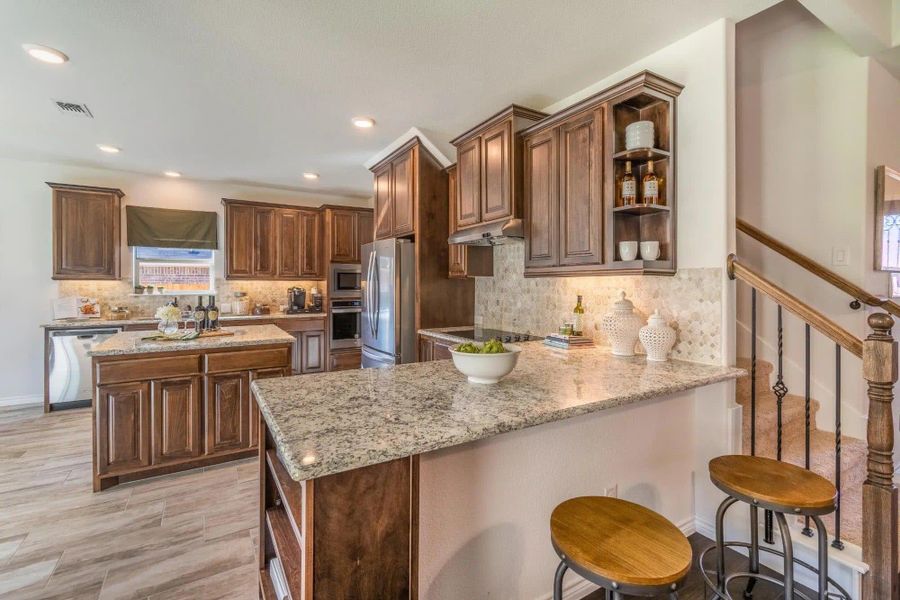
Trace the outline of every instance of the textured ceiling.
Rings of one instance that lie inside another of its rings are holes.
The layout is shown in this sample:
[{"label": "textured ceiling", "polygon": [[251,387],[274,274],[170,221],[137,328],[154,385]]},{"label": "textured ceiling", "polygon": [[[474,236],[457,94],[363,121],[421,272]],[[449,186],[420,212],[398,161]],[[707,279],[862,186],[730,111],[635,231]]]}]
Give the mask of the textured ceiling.
[{"label": "textured ceiling", "polygon": [[[173,168],[193,178],[245,182],[352,195],[371,195],[371,178],[362,163],[414,125],[444,149],[448,140],[511,102],[541,108],[722,17],[741,19],[775,3],[771,0],[574,0],[563,3],[503,0],[356,1],[220,0],[0,0],[0,156],[56,161],[156,173]],[[45,44],[66,52],[72,61],[58,68],[33,61],[20,48],[26,42]],[[62,116],[50,99],[87,103],[96,118],[92,120]],[[379,124],[370,131],[357,130],[349,122],[354,115],[371,115]],[[110,157],[97,151],[98,142],[121,146],[123,153]],[[320,180],[310,184],[300,177],[305,170],[321,173]]]}]

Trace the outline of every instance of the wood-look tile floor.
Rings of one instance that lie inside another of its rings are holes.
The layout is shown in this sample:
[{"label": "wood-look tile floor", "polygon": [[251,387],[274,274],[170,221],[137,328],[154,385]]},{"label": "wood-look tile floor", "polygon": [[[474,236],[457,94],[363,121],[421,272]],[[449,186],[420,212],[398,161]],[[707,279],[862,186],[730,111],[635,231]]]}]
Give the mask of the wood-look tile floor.
[{"label": "wood-look tile floor", "polygon": [[257,466],[253,459],[122,485],[94,495],[91,489],[91,441],[89,408],[44,415],[39,408],[0,409],[0,597],[4,600],[134,599],[171,600],[256,600]]}]

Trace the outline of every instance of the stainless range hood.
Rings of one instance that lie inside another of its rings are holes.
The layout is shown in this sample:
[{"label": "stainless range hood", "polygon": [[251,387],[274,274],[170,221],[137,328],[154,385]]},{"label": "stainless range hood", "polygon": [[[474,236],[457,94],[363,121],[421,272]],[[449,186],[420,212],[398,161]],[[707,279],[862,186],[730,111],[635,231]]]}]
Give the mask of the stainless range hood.
[{"label": "stainless range hood", "polygon": [[524,225],[522,219],[512,219],[479,225],[459,231],[451,235],[447,241],[451,244],[460,244],[484,246],[490,246],[503,244],[511,240],[524,239]]}]

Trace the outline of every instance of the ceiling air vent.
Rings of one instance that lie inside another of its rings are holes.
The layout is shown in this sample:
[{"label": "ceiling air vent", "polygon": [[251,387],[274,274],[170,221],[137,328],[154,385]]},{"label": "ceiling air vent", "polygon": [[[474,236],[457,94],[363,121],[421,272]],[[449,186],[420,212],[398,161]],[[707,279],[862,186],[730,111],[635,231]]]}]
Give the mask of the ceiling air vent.
[{"label": "ceiling air vent", "polygon": [[93,116],[86,104],[54,100],[53,101],[60,112],[67,115],[74,116],[93,118]]}]

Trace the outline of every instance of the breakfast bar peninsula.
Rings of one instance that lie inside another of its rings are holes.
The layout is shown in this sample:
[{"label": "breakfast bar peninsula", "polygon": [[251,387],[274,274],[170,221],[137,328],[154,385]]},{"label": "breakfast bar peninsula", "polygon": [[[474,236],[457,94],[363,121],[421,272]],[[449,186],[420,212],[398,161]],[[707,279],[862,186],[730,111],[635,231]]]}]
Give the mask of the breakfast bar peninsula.
[{"label": "breakfast bar peninsula", "polygon": [[275,598],[271,568],[283,573],[292,598],[527,598],[544,596],[557,561],[549,544],[548,515],[558,501],[582,493],[598,495],[612,489],[678,520],[694,511],[692,474],[708,450],[697,447],[694,431],[708,419],[725,426],[728,415],[727,393],[741,369],[683,362],[649,363],[643,357],[619,358],[600,348],[561,352],[530,341],[522,347],[517,368],[495,385],[471,384],[448,360],[253,382],[251,388],[260,408],[260,592],[262,598]]}]

